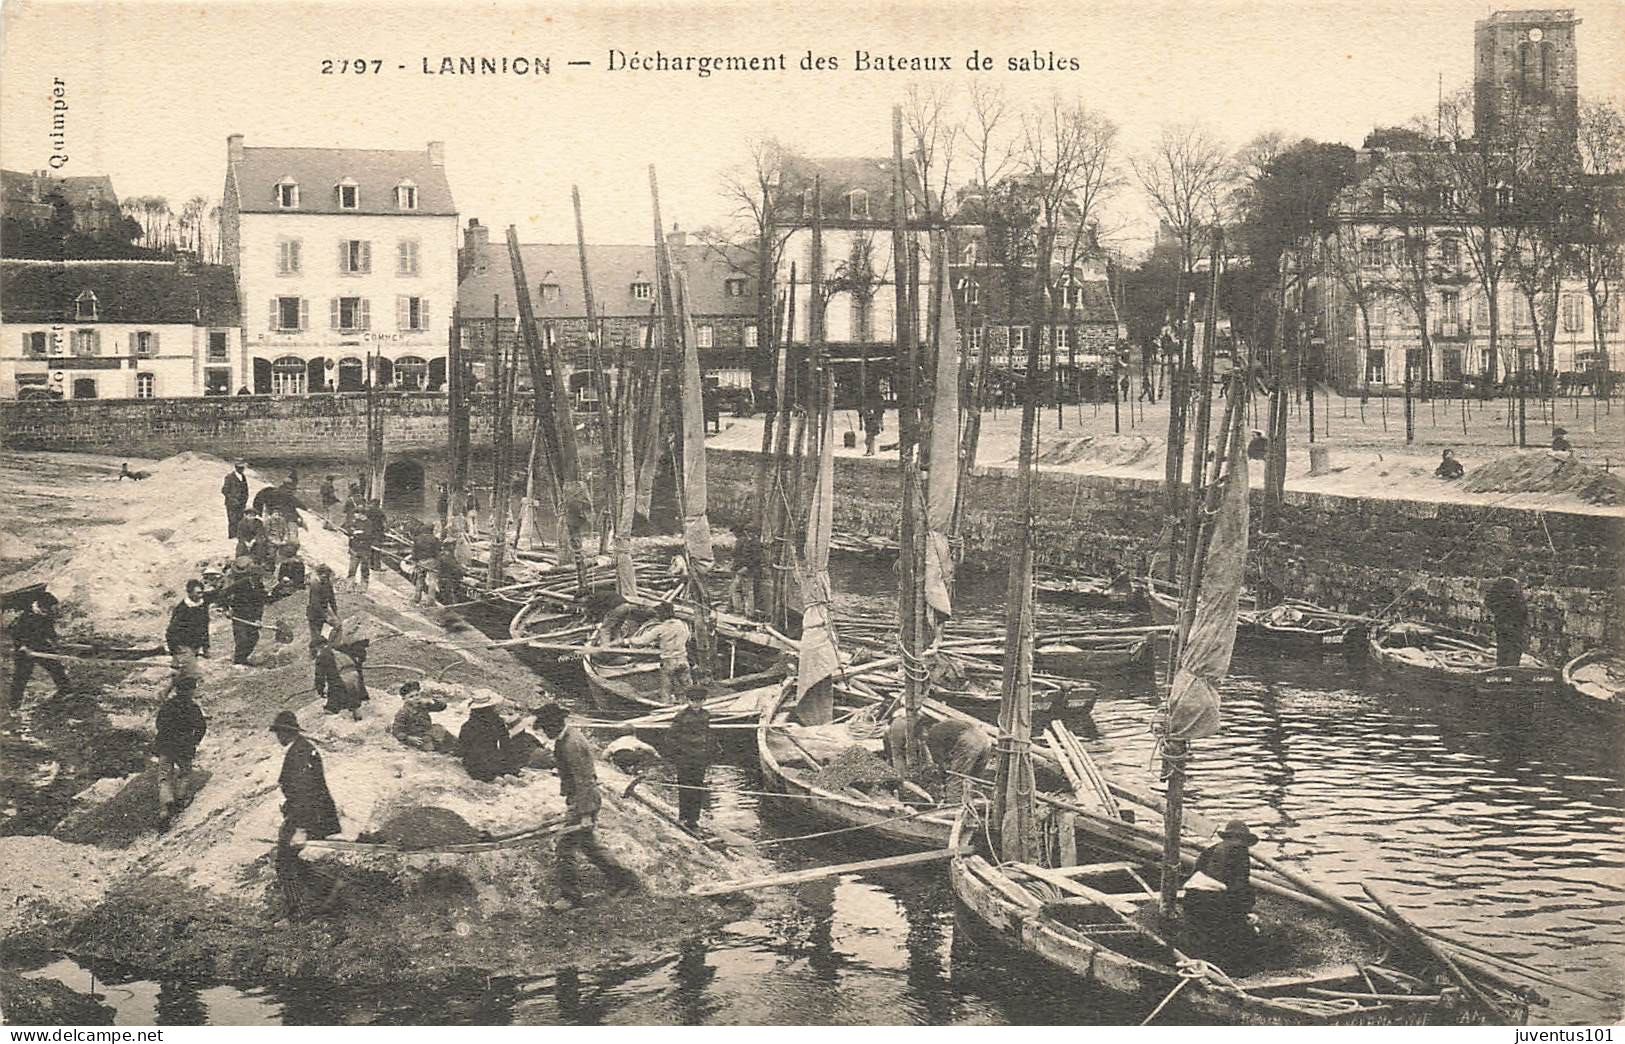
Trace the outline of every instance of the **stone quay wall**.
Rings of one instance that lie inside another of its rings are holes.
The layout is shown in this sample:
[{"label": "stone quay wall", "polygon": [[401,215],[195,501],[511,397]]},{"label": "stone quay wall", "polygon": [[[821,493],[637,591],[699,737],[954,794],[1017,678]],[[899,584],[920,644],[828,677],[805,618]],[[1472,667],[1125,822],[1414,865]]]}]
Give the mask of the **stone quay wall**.
[{"label": "stone quay wall", "polygon": [[[1587,648],[1625,649],[1625,518],[1578,513],[1287,492],[1276,534],[1256,534],[1262,494],[1254,490],[1254,566],[1283,591],[1335,610],[1366,614],[1396,604],[1392,614],[1485,635],[1492,633],[1482,597],[1487,580],[1506,573],[1523,584],[1532,612],[1531,651],[1558,665]],[[1040,565],[1100,575],[1135,567],[1152,554],[1163,526],[1164,491],[1159,481],[1040,472],[1035,556]],[[981,468],[965,490],[962,533],[967,569],[1004,569],[1014,527],[1017,480],[1013,469]],[[896,460],[836,459],[835,527],[853,534],[896,538],[900,522]],[[709,455],[709,498],[712,519],[732,526],[754,519],[756,453],[712,449]]]},{"label": "stone quay wall", "polygon": [[[157,458],[188,450],[258,458],[314,457],[365,460],[366,396],[363,392],[280,397],[254,396],[6,402],[0,405],[0,435],[5,449],[87,452]],[[403,451],[444,451],[449,437],[445,394],[380,391],[379,404],[385,415],[386,451],[392,456]],[[470,404],[471,444],[477,448],[490,445],[493,422],[489,396],[475,395]],[[528,393],[517,411],[515,440],[526,446],[530,437]]]}]

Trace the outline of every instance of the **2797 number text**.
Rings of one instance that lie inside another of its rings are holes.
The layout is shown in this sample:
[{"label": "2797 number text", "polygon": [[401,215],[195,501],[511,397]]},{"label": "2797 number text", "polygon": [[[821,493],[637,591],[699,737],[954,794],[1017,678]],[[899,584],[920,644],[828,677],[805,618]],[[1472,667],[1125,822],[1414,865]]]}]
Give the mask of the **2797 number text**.
[{"label": "2797 number text", "polygon": [[347,59],[325,59],[321,61],[321,73],[325,75],[348,74],[364,75],[369,74],[377,74],[381,72],[382,60],[378,59]]}]

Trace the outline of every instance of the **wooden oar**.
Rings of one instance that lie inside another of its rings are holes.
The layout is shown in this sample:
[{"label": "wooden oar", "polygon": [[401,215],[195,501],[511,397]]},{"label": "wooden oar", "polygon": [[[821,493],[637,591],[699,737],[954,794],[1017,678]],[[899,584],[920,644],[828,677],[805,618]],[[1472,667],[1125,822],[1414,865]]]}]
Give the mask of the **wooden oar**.
[{"label": "wooden oar", "polygon": [[1443,949],[1421,932],[1417,926],[1381,897],[1368,883],[1362,882],[1362,889],[1378,906],[1415,944],[1441,964],[1455,981],[1495,1019],[1503,1023],[1511,1021],[1505,1011],[1475,982],[1462,971],[1455,961]]}]

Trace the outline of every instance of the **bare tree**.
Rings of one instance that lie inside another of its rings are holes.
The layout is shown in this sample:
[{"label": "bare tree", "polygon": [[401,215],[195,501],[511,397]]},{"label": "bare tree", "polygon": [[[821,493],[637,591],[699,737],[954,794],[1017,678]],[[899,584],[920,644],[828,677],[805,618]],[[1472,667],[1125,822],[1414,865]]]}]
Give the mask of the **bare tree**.
[{"label": "bare tree", "polygon": [[1154,211],[1172,232],[1179,246],[1182,269],[1188,278],[1207,240],[1207,228],[1213,224],[1235,172],[1225,148],[1197,123],[1163,126],[1158,142],[1147,155],[1131,158],[1130,163],[1140,183],[1151,200]]},{"label": "bare tree", "polygon": [[903,107],[905,128],[913,143],[913,155],[921,189],[927,198],[919,201],[922,213],[940,216],[946,214],[949,203],[949,193],[961,131],[961,122],[953,108],[955,93],[952,88],[943,86],[922,87],[912,83],[907,90]]},{"label": "bare tree", "polygon": [[1580,106],[1578,128],[1580,179],[1566,215],[1565,262],[1584,282],[1591,305],[1593,338],[1593,392],[1606,398],[1610,392],[1611,358],[1605,330],[1611,302],[1616,302],[1625,273],[1625,209],[1616,186],[1608,183],[1625,171],[1625,112],[1616,100],[1587,100]]},{"label": "bare tree", "polygon": [[974,173],[973,180],[978,191],[985,193],[1006,176],[1014,166],[1016,148],[1011,132],[1012,113],[1002,89],[978,80],[973,82],[970,92],[970,112],[962,127]]}]

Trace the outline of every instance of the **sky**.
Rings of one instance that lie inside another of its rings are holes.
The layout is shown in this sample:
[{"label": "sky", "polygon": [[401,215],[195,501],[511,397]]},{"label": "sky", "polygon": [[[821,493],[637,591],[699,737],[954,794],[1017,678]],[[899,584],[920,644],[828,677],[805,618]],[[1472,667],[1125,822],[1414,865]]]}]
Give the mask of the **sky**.
[{"label": "sky", "polygon": [[[246,144],[421,149],[430,139],[446,142],[448,177],[461,215],[499,229],[515,223],[524,241],[573,240],[570,185],[581,187],[589,240],[644,243],[652,235],[647,166],[657,165],[665,220],[691,230],[729,218],[720,173],[744,161],[748,139],[773,136],[807,155],[888,155],[891,111],[911,83],[947,86],[962,97],[975,79],[1002,88],[1015,107],[1078,98],[1118,124],[1123,157],[1148,149],[1164,123],[1198,121],[1231,147],[1270,129],[1358,146],[1367,131],[1433,110],[1438,90],[1470,82],[1473,22],[1497,7],[1458,0],[1171,0],[869,4],[708,2],[519,4],[66,2],[10,0],[0,7],[0,166],[37,170],[64,153],[63,175],[111,174],[119,195],[220,196],[228,134],[243,133]],[[1625,5],[1615,0],[1579,1],[1581,94],[1625,97]],[[651,72],[607,69],[608,49],[645,55],[784,55],[791,68],[781,72]],[[550,58],[548,75],[425,76],[445,56]],[[852,66],[859,49],[874,55],[947,55],[952,72],[859,71]],[[1127,247],[1148,238],[1155,223],[1142,196],[1127,188],[1113,207]],[[1076,70],[1011,71],[1005,61],[1034,52],[1076,60]],[[381,73],[322,73],[322,62],[360,58],[381,61]],[[58,79],[66,109],[62,149],[51,142],[53,92]],[[839,59],[839,70],[803,73],[798,62],[807,53]],[[990,72],[965,71],[972,50],[996,60]]]}]

